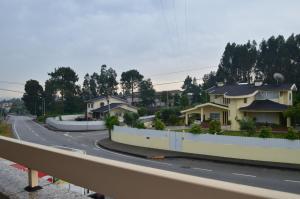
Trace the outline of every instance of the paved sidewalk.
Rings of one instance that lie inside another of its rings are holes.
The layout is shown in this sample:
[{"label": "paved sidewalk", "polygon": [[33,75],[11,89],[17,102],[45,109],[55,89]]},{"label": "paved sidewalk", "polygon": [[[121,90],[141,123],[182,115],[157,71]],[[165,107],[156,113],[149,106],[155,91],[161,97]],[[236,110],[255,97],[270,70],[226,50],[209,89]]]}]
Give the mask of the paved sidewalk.
[{"label": "paved sidewalk", "polygon": [[218,162],[231,163],[235,164],[248,165],[267,167],[274,168],[289,169],[296,170],[300,170],[300,165],[297,165],[285,163],[269,162],[249,160],[240,159],[236,159],[224,157],[210,156],[208,155],[196,154],[180,152],[164,150],[148,148],[135,146],[124,144],[112,141],[107,138],[97,141],[98,146],[105,149],[116,152],[148,159],[157,159],[174,158],[197,159],[202,160],[206,160]]},{"label": "paved sidewalk", "polygon": [[27,185],[27,173],[19,170],[11,166],[12,162],[5,160],[0,158],[0,198],[20,199],[39,199],[50,198],[57,199],[61,198],[66,199],[85,199],[90,198],[74,192],[71,192],[66,189],[60,187],[56,185],[52,184],[45,180],[39,180],[39,184],[43,189],[30,193],[25,191],[24,189]]}]

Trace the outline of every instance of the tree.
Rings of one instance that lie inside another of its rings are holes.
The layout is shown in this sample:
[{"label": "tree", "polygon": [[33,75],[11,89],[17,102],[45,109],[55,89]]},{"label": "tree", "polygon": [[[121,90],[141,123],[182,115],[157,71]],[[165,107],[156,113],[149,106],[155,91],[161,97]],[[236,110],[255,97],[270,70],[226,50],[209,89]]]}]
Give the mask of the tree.
[{"label": "tree", "polygon": [[[79,102],[83,104],[83,101],[78,98],[78,97],[80,93],[80,88],[76,83],[79,79],[77,75],[74,70],[69,67],[58,67],[60,68],[55,68],[54,72],[49,73],[50,79],[46,81],[47,93],[47,97],[52,98],[52,106],[54,105],[56,111],[64,113],[66,112],[68,113],[72,113],[76,112],[83,111],[80,107],[84,107],[82,106],[73,106],[75,105]],[[61,103],[60,103],[55,99],[59,98]],[[59,97],[57,94],[58,92],[60,95]]]},{"label": "tree", "polygon": [[87,73],[84,77],[83,85],[82,90],[82,98],[85,100],[91,99],[92,97],[91,89],[90,84],[91,78],[89,74]]},{"label": "tree", "polygon": [[235,43],[227,43],[225,50],[222,56],[216,76],[218,81],[224,81],[230,84],[240,82],[251,82],[251,72],[254,70],[257,58],[258,53],[256,47],[256,41],[249,41],[245,44],[240,45]]},{"label": "tree", "polygon": [[148,79],[140,82],[139,89],[141,100],[141,104],[144,106],[148,107],[154,104],[155,104],[155,91],[153,87],[152,83],[150,79]]},{"label": "tree", "polygon": [[25,106],[32,115],[41,115],[42,113],[43,107],[43,103],[42,99],[44,94],[43,88],[39,83],[38,81],[34,80],[28,80],[25,85],[25,92],[22,98],[22,99],[24,102]]},{"label": "tree", "polygon": [[177,108],[164,108],[160,110],[159,118],[165,123],[169,125],[175,125],[179,122],[180,110]]},{"label": "tree", "polygon": [[174,96],[174,106],[180,106],[180,96],[177,92]]},{"label": "tree", "polygon": [[185,94],[192,93],[193,91],[193,81],[192,77],[188,76],[187,76],[184,81],[184,83],[181,88],[183,89],[183,93]]},{"label": "tree", "polygon": [[214,71],[210,72],[211,73],[207,74],[204,75],[202,80],[203,80],[202,88],[204,89],[208,89],[216,85],[217,81],[217,79],[216,72],[212,72]]},{"label": "tree", "polygon": [[193,104],[198,103],[202,101],[201,94],[202,90],[201,87],[202,86],[197,83],[197,79],[195,77],[193,78],[189,76],[187,76],[182,87],[183,91],[183,95],[193,94],[192,95],[192,99],[191,103]]},{"label": "tree", "polygon": [[115,125],[119,125],[119,121],[117,116],[112,116],[108,115],[105,119],[105,125],[109,132],[109,138],[111,141],[111,132],[114,128]]},{"label": "tree", "polygon": [[90,79],[89,86],[90,86],[90,90],[92,97],[92,98],[96,98],[98,96],[97,89],[97,83],[98,75],[97,73],[93,73],[93,74]]},{"label": "tree", "polygon": [[180,99],[180,105],[183,109],[184,108],[188,106],[189,106],[189,100],[187,96],[188,95],[182,95]]},{"label": "tree", "polygon": [[124,119],[124,123],[128,125],[129,126],[133,127],[136,126],[138,118],[139,118],[139,115],[137,113],[131,112],[126,112],[123,117]]},{"label": "tree", "polygon": [[109,96],[115,94],[116,90],[117,92],[118,86],[117,88],[118,83],[116,79],[117,78],[117,74],[115,70],[111,68],[108,68],[108,70],[106,65],[102,65],[101,68],[100,75],[97,76],[98,91],[99,95]]},{"label": "tree", "polygon": [[131,93],[131,97],[132,101],[131,101],[133,104],[134,94],[134,90],[138,88],[141,81],[143,80],[144,76],[140,74],[137,70],[133,69],[122,73],[121,76],[121,85],[123,90],[127,93]]}]

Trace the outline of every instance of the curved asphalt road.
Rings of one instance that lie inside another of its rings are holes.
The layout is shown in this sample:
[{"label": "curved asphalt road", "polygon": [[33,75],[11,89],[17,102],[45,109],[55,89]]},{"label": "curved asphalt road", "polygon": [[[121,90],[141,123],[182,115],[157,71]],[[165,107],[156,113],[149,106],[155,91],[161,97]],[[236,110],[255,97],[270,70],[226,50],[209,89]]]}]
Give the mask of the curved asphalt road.
[{"label": "curved asphalt road", "polygon": [[105,138],[108,136],[106,131],[86,132],[58,132],[49,130],[34,122],[29,117],[17,116],[11,116],[10,119],[16,137],[22,140],[49,146],[62,146],[86,151],[87,154],[130,163],[145,166],[167,170],[197,176],[247,185],[276,190],[300,194],[300,171],[284,170],[250,166],[246,166],[233,164],[220,163],[209,161],[181,159],[168,159],[156,161],[126,155],[113,152],[100,148],[95,145],[95,141],[101,139]]}]

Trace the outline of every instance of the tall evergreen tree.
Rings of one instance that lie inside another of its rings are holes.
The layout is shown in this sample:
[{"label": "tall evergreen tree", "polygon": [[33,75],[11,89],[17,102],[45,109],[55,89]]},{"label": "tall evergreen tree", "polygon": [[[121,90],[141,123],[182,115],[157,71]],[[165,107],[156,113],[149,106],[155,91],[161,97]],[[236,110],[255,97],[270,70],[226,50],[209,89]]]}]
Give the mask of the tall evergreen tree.
[{"label": "tall evergreen tree", "polygon": [[122,73],[121,76],[121,83],[122,89],[123,89],[125,93],[130,93],[131,95],[132,102],[133,104],[134,96],[134,90],[138,88],[141,81],[143,80],[144,76],[140,74],[137,70],[133,69]]},{"label": "tall evergreen tree", "polygon": [[100,73],[97,78],[98,89],[98,93],[101,95],[102,95],[106,96],[115,94],[118,88],[118,83],[116,79],[117,78],[117,74],[115,70],[111,68],[107,68],[107,66],[102,64]]},{"label": "tall evergreen tree", "polygon": [[150,79],[148,79],[140,82],[139,89],[141,100],[141,104],[146,107],[149,106],[151,106],[155,104],[155,91],[153,87],[153,85]]},{"label": "tall evergreen tree", "polygon": [[43,101],[44,93],[43,88],[39,83],[37,80],[30,80],[26,82],[25,87],[25,92],[22,98],[22,99],[24,102],[25,106],[32,115],[41,115],[43,110]]}]

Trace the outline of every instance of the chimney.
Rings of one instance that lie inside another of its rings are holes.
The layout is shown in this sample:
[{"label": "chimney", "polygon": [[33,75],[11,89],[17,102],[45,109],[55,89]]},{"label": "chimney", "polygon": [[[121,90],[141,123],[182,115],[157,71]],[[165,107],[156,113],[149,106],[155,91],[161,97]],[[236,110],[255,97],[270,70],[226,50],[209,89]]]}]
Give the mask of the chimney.
[{"label": "chimney", "polygon": [[217,82],[217,86],[220,87],[224,86],[224,82]]}]

